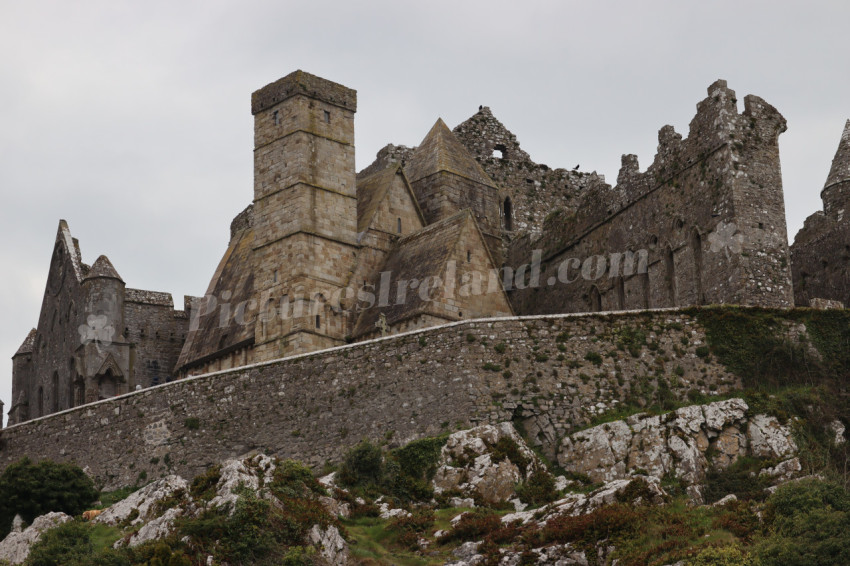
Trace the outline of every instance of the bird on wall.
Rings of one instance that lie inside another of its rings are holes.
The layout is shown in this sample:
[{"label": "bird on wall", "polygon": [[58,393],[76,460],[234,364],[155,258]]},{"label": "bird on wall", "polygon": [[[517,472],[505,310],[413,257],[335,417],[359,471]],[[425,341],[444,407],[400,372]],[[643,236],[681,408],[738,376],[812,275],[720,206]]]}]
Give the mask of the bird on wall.
[{"label": "bird on wall", "polygon": [[579,169],[580,165],[581,164],[577,164],[573,169],[573,171],[577,171]]}]

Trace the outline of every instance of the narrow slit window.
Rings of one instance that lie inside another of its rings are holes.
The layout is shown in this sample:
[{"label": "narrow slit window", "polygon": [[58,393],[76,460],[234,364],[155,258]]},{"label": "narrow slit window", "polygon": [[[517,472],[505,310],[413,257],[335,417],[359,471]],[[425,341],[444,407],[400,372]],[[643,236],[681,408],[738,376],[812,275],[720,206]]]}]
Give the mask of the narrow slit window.
[{"label": "narrow slit window", "polygon": [[320,315],[316,315],[315,318],[315,324],[317,329],[320,329],[321,327],[321,319]]},{"label": "narrow slit window", "polygon": [[467,262],[471,262],[471,252],[469,249],[467,252]]},{"label": "narrow slit window", "polygon": [[397,219],[397,231],[400,235],[402,232],[402,221],[400,217],[398,218]]},{"label": "narrow slit window", "polygon": [[329,111],[325,110],[324,112],[323,110],[324,120],[326,123],[330,123],[331,114]]},{"label": "narrow slit window", "polygon": [[273,120],[275,125],[279,125],[280,124],[280,120],[279,111],[275,110],[273,113]]}]

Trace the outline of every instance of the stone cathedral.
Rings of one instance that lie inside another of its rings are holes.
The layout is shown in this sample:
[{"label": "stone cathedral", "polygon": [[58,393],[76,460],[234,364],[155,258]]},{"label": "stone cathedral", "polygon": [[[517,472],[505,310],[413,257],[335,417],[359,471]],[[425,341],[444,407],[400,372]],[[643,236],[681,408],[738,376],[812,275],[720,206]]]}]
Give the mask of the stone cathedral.
[{"label": "stone cathedral", "polygon": [[487,106],[452,130],[439,118],[417,147],[387,144],[366,169],[356,172],[354,128],[357,92],[299,70],[254,92],[250,101],[254,122],[254,189],[252,202],[231,222],[229,243],[203,297],[185,297],[180,311],[169,294],[129,288],[105,255],[88,265],[65,220],[59,223],[39,320],[13,358],[13,397],[8,421],[12,424],[178,379],[461,320],[490,317],[728,304],[783,308],[797,306],[843,307],[850,299],[850,120],[846,125],[823,192],[824,210],[811,216],[791,247],[788,243],[777,137],[787,128],[782,114],[758,96],[746,95],[740,113],[735,92],[720,79],[709,87],[684,137],[668,125],[658,132],[658,153],[644,172],[634,155],[625,155],[614,187],[600,175],[536,164]]}]

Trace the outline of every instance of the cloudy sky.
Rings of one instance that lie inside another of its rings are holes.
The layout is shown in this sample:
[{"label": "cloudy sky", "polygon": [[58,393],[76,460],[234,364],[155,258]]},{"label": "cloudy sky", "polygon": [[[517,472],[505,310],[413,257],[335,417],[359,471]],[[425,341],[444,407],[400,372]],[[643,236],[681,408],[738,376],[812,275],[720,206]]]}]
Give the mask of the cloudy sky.
[{"label": "cloudy sky", "polygon": [[644,169],[653,159],[659,127],[670,123],[683,134],[710,82],[723,77],[739,96],[756,93],[778,108],[788,120],[788,130],[780,139],[789,234],[792,239],[806,216],[820,208],[819,194],[850,108],[850,80],[847,39],[850,4],[843,0],[804,3],[719,1],[569,2],[434,1],[409,2],[239,1],[53,2],[0,0],[0,266],[0,398],[10,404],[12,355],[37,320],[58,220],[66,218],[88,264],[106,253],[130,287],[172,292],[181,306],[183,294],[202,295],[227,242],[230,219],[252,199],[252,139],[250,92],[299,68],[357,89],[356,141],[358,169],[366,166],[385,143],[416,145],[439,116],[452,127],[476,112],[479,104],[489,105],[538,163],[598,171],[614,182],[622,153],[636,153]]}]

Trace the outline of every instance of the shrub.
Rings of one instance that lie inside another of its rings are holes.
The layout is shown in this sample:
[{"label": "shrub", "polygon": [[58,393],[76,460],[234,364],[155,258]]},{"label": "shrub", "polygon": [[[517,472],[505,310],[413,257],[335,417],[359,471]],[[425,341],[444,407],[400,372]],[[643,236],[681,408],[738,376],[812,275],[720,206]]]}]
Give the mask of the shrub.
[{"label": "shrub", "polygon": [[99,549],[94,546],[92,534],[96,529],[90,525],[79,520],[73,520],[46,531],[32,547],[25,564],[31,566],[130,566],[131,562],[126,555],[109,547]]},{"label": "shrub", "polygon": [[273,475],[270,487],[275,496],[281,499],[289,497],[296,497],[311,493],[322,495],[327,495],[326,491],[313,475],[311,470],[302,463],[292,460],[285,460],[278,463]]},{"label": "shrub", "polygon": [[348,486],[379,484],[383,476],[383,456],[379,447],[367,441],[362,441],[348,452],[345,457],[339,473],[339,479],[342,484]]},{"label": "shrub", "polygon": [[35,464],[26,457],[7,467],[0,476],[0,539],[9,533],[14,515],[19,513],[25,521],[30,523],[38,516],[51,511],[64,512],[70,515],[79,515],[97,499],[98,492],[91,479],[77,466],[72,464],[58,463],[47,460]]},{"label": "shrub", "polygon": [[544,542],[569,543],[575,543],[585,548],[595,547],[597,541],[635,532],[641,528],[642,516],[632,508],[624,505],[614,504],[596,510],[588,514],[576,516],[560,515],[548,521],[541,533]]},{"label": "shrub", "polygon": [[478,540],[492,532],[501,528],[501,522],[499,516],[492,510],[477,508],[474,511],[466,513],[457,522],[451,530],[444,534],[441,538],[441,542],[456,541],[467,541]]},{"label": "shrub", "polygon": [[221,477],[221,467],[217,465],[211,467],[205,472],[195,477],[190,486],[190,493],[193,498],[199,499],[207,501],[212,499],[215,495],[215,489]]},{"label": "shrub", "polygon": [[511,438],[505,436],[499,439],[496,444],[492,447],[491,457],[493,462],[497,463],[503,460],[507,459],[518,467],[523,476],[525,475],[530,461],[520,450],[519,445]]},{"label": "shrub", "polygon": [[717,547],[709,546],[702,550],[688,562],[689,566],[756,566],[758,563],[749,554],[737,547],[731,546]]},{"label": "shrub", "polygon": [[418,540],[434,525],[435,516],[433,511],[429,509],[417,509],[409,516],[398,517],[392,520],[389,526],[390,529],[398,533],[398,541],[400,545],[412,550],[418,550],[419,546]]},{"label": "shrub", "polygon": [[767,485],[769,479],[756,473],[762,468],[764,461],[748,457],[741,457],[725,470],[709,470],[706,475],[704,495],[706,503],[712,503],[729,494],[734,494],[738,499],[747,500],[760,500],[764,498],[764,489]]},{"label": "shrub", "polygon": [[519,485],[516,489],[516,493],[521,501],[533,506],[537,506],[554,501],[557,496],[554,477],[548,472],[544,470],[536,470],[526,482]]},{"label": "shrub", "polygon": [[589,361],[598,367],[602,364],[603,360],[600,354],[590,351],[585,356],[585,360]]},{"label": "shrub", "polygon": [[276,556],[282,556],[287,547],[301,545],[307,532],[315,524],[325,527],[335,521],[317,500],[310,498],[287,498],[283,506],[272,505],[249,490],[245,490],[240,494],[232,514],[226,506],[208,510],[196,518],[188,518],[178,521],[178,538],[190,537],[191,546],[202,552],[215,555],[220,561],[235,564],[262,564]]},{"label": "shrub", "polygon": [[756,554],[764,566],[783,565],[816,566],[850,565],[850,495],[843,487],[818,480],[809,480],[781,486],[768,500],[765,516],[765,523],[771,534],[757,545]]}]

